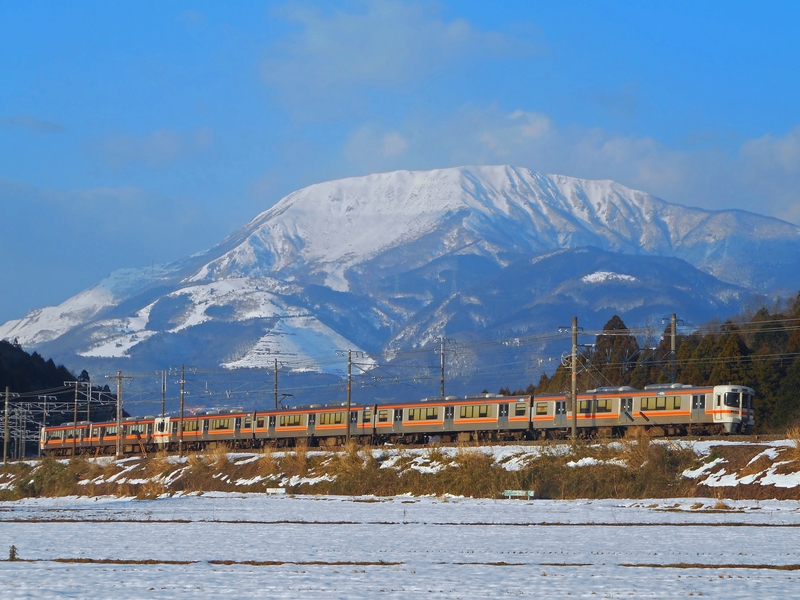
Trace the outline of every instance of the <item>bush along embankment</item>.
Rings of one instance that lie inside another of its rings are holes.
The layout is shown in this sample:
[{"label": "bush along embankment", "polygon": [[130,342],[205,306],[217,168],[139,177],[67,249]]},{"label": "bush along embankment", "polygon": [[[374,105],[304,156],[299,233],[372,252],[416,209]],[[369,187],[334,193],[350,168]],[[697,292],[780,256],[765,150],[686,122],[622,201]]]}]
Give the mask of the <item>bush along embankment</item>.
[{"label": "bush along embankment", "polygon": [[392,496],[400,494],[500,498],[506,490],[534,491],[536,498],[561,499],[710,497],[738,499],[800,499],[800,431],[791,439],[767,443],[681,442],[652,441],[648,438],[597,443],[580,442],[543,445],[473,446],[413,448],[347,446],[343,449],[323,451],[301,447],[286,451],[266,449],[260,452],[233,453],[223,446],[182,457],[163,454],[147,457],[56,460],[51,458],[9,464],[0,471],[0,500],[14,500],[27,497],[81,495],[115,495],[151,499],[168,495],[217,491],[240,492]]}]

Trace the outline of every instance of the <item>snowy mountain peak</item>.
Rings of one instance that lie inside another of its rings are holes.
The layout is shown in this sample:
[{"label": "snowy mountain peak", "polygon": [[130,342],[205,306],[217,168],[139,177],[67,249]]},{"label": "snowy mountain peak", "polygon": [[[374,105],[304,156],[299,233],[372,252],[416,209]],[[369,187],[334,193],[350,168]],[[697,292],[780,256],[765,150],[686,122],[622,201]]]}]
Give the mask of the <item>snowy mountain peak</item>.
[{"label": "snowy mountain peak", "polygon": [[227,368],[264,368],[278,357],[294,363],[293,369],[341,373],[342,365],[330,362],[330,355],[342,347],[377,353],[420,344],[442,333],[489,337],[550,327],[547,319],[562,322],[565,298],[576,302],[572,310],[631,312],[643,317],[681,309],[684,318],[707,318],[732,307],[747,292],[797,293],[796,273],[800,271],[800,227],[743,211],[709,211],[672,204],[609,180],[594,181],[506,166],[476,166],[423,171],[397,171],[319,183],[291,193],[211,249],[163,267],[116,272],[103,282],[57,306],[31,311],[25,318],[0,326],[0,338],[18,337],[23,345],[40,347],[61,360],[138,361],[144,371],[181,360]]}]

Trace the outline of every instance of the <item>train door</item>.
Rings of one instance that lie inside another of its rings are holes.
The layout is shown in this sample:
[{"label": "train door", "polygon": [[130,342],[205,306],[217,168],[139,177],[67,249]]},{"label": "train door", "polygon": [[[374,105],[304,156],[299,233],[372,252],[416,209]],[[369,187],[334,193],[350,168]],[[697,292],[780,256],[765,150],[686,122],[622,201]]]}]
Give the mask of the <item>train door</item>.
[{"label": "train door", "polygon": [[620,398],[620,424],[627,424],[634,421],[633,412],[633,398]]},{"label": "train door", "polygon": [[691,417],[692,422],[703,422],[706,418],[706,394],[692,394]]},{"label": "train door", "polygon": [[454,406],[446,406],[444,412],[444,425],[443,427],[445,431],[454,431]]},{"label": "train door", "polygon": [[714,393],[713,396],[713,422],[720,423],[724,421],[724,417],[723,412],[725,409],[723,402],[723,393]]},{"label": "train door", "polygon": [[567,422],[567,412],[566,401],[565,400],[561,401],[555,401],[554,418],[554,425],[557,427],[562,427],[566,426]]},{"label": "train door", "polygon": [[353,410],[349,412],[349,431],[351,436],[355,436],[359,435],[358,424],[358,417],[359,411]]},{"label": "train door", "polygon": [[500,430],[504,430],[508,429],[509,403],[503,403],[499,405],[498,419],[497,428]]},{"label": "train door", "polygon": [[393,417],[393,429],[392,427],[393,432],[401,433],[403,429],[403,409],[395,409]]},{"label": "train door", "polygon": [[309,413],[308,418],[307,425],[307,429],[309,438],[314,437],[315,431],[316,413]]}]

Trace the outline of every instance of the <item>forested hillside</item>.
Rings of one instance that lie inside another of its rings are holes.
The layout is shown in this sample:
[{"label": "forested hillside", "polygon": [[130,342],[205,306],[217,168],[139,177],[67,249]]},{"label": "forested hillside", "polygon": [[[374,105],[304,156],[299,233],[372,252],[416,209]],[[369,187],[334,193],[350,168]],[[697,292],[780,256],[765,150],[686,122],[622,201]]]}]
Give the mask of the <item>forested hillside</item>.
[{"label": "forested hillside", "polygon": [[[642,331],[631,331],[616,314],[605,326],[593,345],[581,345],[578,354],[578,391],[604,386],[628,385],[639,389],[647,384],[677,382],[695,385],[737,383],[752,387],[756,392],[756,431],[782,430],[800,422],[800,294],[793,301],[770,308],[764,306],[748,314],[732,317],[724,322],[710,322],[691,334],[677,333],[675,357],[671,352],[671,328],[667,326],[657,345],[651,342],[654,336]],[[570,389],[570,367],[560,366],[551,378],[543,374],[537,385],[518,392],[561,393]]]},{"label": "forested hillside", "polygon": [[0,344],[0,392],[4,391],[7,385],[12,392],[19,393],[46,390],[63,387],[65,381],[73,381],[77,378],[62,365],[57,366],[52,359],[46,360],[36,352],[29,354],[22,349],[19,345],[2,340]]}]

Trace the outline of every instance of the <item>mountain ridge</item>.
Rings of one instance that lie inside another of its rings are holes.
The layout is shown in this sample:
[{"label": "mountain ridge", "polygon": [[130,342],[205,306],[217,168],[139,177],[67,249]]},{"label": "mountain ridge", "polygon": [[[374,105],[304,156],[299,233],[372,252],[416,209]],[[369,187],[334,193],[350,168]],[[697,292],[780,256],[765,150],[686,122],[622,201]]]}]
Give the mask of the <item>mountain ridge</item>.
[{"label": "mountain ridge", "polygon": [[745,211],[709,211],[670,203],[609,180],[587,180],[507,166],[489,166],[383,173],[323,182],[292,192],[211,248],[167,265],[143,269],[121,270],[56,307],[32,310],[26,317],[0,325],[0,338],[18,338],[22,344],[44,349],[67,365],[90,360],[107,369],[124,361],[147,368],[184,358],[223,368],[265,367],[278,356],[294,362],[297,369],[343,374],[341,364],[331,368],[322,357],[344,347],[375,355],[405,344],[417,348],[442,335],[492,336],[506,330],[491,324],[500,316],[515,315],[516,329],[534,331],[553,327],[559,307],[590,321],[610,318],[602,310],[642,319],[660,317],[671,301],[688,322],[736,311],[748,294],[796,292],[800,263],[800,227]]}]

